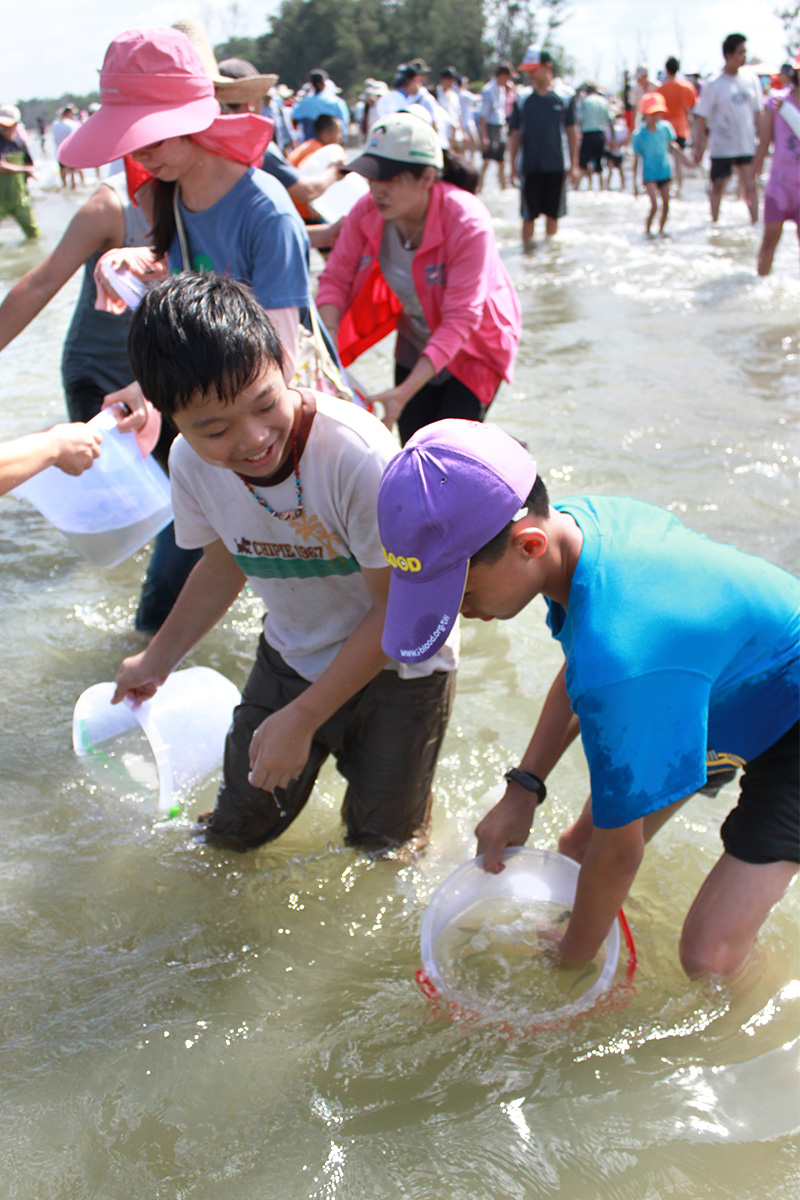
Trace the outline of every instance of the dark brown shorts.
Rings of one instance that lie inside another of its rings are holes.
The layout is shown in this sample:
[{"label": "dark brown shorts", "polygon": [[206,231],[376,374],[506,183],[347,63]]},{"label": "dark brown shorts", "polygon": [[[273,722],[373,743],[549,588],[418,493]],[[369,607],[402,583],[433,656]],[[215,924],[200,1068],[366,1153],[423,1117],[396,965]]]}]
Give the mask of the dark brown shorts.
[{"label": "dark brown shorts", "polygon": [[286,788],[269,792],[249,785],[249,746],[254,731],[270,714],[286,706],[310,686],[261,636],[254,665],[226,739],[222,780],[215,809],[205,827],[208,840],[244,851],[276,838],[292,823],[307,802],[322,764],[332,752],[348,785],[342,809],[348,842],[378,849],[398,846],[413,838],[424,839],[428,828],[432,801],[431,784],[455,693],[455,672],[437,672],[425,677],[401,680],[395,671],[384,670],[317,730],[308,761],[299,778]]}]

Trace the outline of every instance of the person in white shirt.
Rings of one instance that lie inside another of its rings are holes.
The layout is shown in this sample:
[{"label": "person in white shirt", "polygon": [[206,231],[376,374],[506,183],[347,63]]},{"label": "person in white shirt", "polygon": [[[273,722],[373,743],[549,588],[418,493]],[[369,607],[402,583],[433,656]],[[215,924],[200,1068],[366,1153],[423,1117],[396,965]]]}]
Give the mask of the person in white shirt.
[{"label": "person in white shirt", "polygon": [[[53,123],[51,131],[57,158],[58,156],[58,148],[68,135],[80,126],[76,107],[68,103],[61,111]],[[73,191],[76,187],[76,181],[79,176],[81,184],[85,183],[82,171],[71,169],[59,164],[62,186],[66,189],[69,185]]]},{"label": "person in white shirt", "polygon": [[378,98],[374,108],[374,119],[378,120],[400,111],[417,111],[422,110],[432,124],[436,124],[436,110],[438,106],[422,83],[423,76],[418,68],[417,63],[400,63],[397,69],[394,88]]},{"label": "person in white shirt", "polygon": [[742,69],[746,62],[746,37],[739,32],[728,35],[722,45],[725,67],[720,74],[703,85],[699,100],[695,107],[694,160],[699,166],[707,146],[711,159],[710,182],[710,205],[712,222],[716,223],[719,216],[721,200],[734,169],[737,173],[743,197],[748,207],[752,223],[758,220],[758,194],[754,164],[757,131],[760,139],[760,118],[763,106],[758,78],[752,73]]},{"label": "person in white shirt", "polygon": [[456,85],[459,77],[454,67],[446,66],[440,73],[440,80],[436,94],[437,102],[447,115],[447,133],[448,148],[457,152],[462,149],[464,142],[461,117],[462,111],[460,94]]},{"label": "person in white shirt", "polygon": [[483,161],[478,188],[480,192],[490,162],[497,162],[499,184],[501,189],[506,188],[505,165],[505,152],[506,148],[505,135],[508,113],[513,103],[514,87],[512,80],[513,73],[511,65],[502,61],[495,70],[494,77],[482,90],[480,107],[478,111],[478,124],[483,155]]}]

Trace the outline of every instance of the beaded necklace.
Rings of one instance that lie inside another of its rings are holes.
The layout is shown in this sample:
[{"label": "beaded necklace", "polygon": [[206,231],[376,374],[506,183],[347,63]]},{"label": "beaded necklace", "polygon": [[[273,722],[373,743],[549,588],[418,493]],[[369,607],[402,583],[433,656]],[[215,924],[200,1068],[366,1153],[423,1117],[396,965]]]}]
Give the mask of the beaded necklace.
[{"label": "beaded necklace", "polygon": [[290,520],[297,519],[303,510],[303,504],[296,439],[294,428],[292,428],[291,434],[294,470],[297,495],[297,508],[282,512],[278,512],[272,508],[266,500],[256,492],[253,486],[245,477],[240,474],[240,478],[250,493],[261,507],[280,520]]}]

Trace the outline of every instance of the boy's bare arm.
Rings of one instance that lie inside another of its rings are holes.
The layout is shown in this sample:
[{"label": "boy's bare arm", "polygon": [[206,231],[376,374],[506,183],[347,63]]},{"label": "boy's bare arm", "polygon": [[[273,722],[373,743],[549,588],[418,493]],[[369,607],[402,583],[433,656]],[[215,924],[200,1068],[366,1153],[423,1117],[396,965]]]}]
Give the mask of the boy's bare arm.
[{"label": "boy's bare arm", "polygon": [[168,617],[144,651],[123,661],[116,675],[117,687],[111,703],[118,703],[128,694],[137,702],[150,698],[191,649],[223,616],[243,587],[246,578],[220,539],[203,548],[203,556],[191,571]]},{"label": "boy's bare arm", "polygon": [[[579,721],[571,709],[565,681],[566,667],[565,661],[550,689],[532,737],[519,765],[525,770],[544,780],[579,733]],[[483,819],[475,829],[478,840],[477,854],[484,854],[484,869],[496,873],[501,870],[500,855],[507,846],[524,844],[530,832],[537,800],[535,795],[517,783],[509,783],[504,795],[498,803]]]},{"label": "boy's bare arm", "polygon": [[387,661],[381,645],[390,574],[389,567],[378,569],[362,569],[362,575],[371,597],[372,607],[345,642],[332,662],[316,681],[294,701],[265,720],[253,734],[250,751],[251,770],[249,780],[252,785],[267,790],[285,786],[300,774],[308,758],[315,731],[348,700],[375,677]]},{"label": "boy's bare arm", "polygon": [[624,826],[614,829],[601,829],[594,826],[581,866],[576,896],[571,919],[560,945],[562,960],[585,962],[594,958],[627,896],[643,856],[645,843],[643,819],[639,819]]}]

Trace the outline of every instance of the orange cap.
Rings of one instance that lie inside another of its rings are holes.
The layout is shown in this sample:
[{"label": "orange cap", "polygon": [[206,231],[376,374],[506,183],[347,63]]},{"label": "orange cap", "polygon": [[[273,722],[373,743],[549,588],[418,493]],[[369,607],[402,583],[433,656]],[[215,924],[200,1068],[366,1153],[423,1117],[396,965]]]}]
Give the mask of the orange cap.
[{"label": "orange cap", "polygon": [[652,115],[658,113],[662,113],[666,115],[668,111],[663,97],[660,93],[654,92],[643,95],[640,105],[640,108],[643,115]]}]

